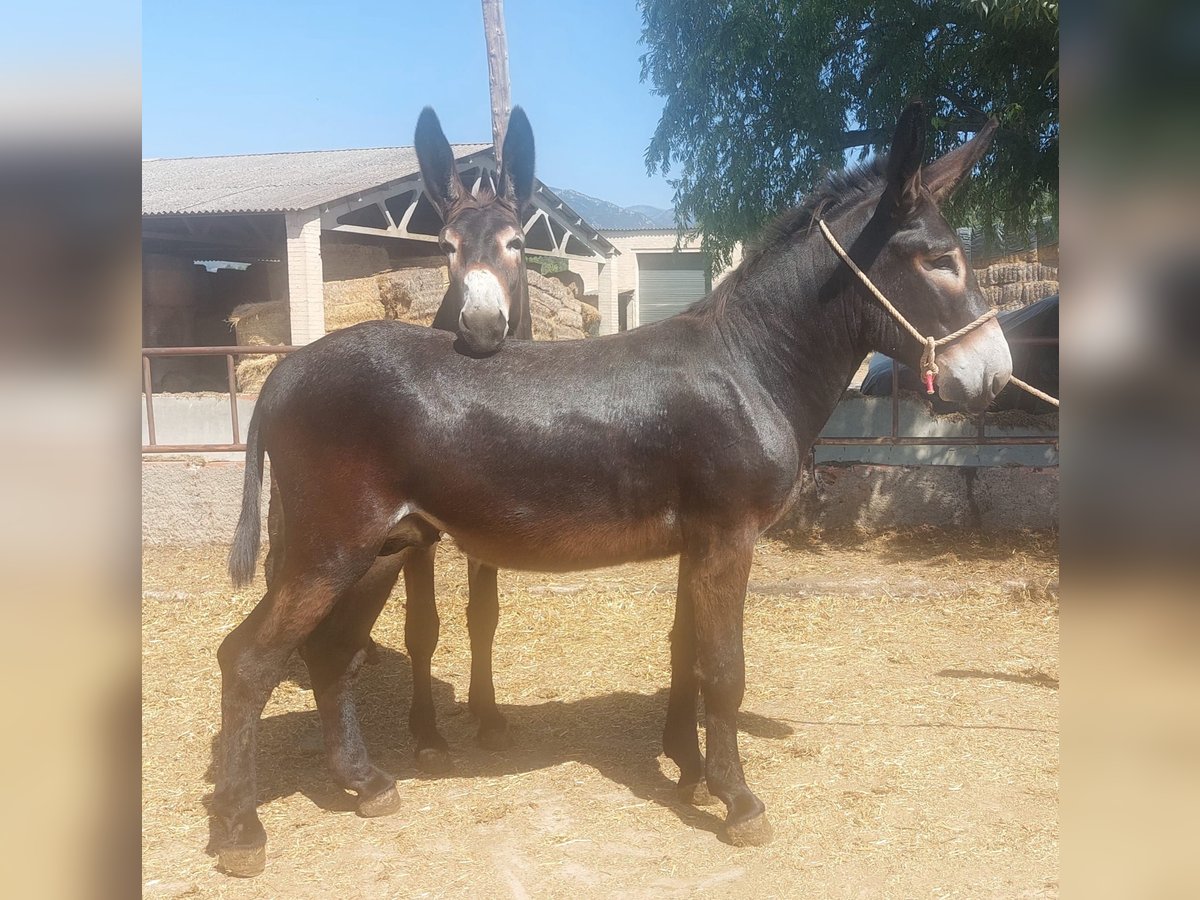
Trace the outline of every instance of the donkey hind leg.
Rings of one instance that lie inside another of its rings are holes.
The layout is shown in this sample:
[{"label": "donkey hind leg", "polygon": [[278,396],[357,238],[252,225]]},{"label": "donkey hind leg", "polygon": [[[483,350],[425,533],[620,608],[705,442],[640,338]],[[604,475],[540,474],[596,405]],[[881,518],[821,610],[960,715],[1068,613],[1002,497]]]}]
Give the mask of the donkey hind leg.
[{"label": "donkey hind leg", "polygon": [[226,841],[219,851],[220,866],[232,875],[249,876],[260,873],[265,865],[265,833],[256,813],[256,780],[255,765],[257,725],[266,701],[281,679],[288,656],[305,640],[332,609],[341,593],[369,567],[370,559],[363,561],[360,570],[334,581],[319,574],[315,568],[288,567],[292,570],[278,573],[275,582],[249,616],[224,639],[217,653],[222,675],[222,730],[212,811],[226,828]]},{"label": "donkey hind leg", "polygon": [[681,577],[686,579],[694,603],[697,669],[705,703],[706,723],[706,751],[705,773],[708,790],[727,806],[726,837],[736,846],[755,846],[770,842],[772,831],[762,801],[752,793],[746,783],[737,744],[737,714],[745,692],[745,666],[743,642],[743,618],[746,589],[753,551],[754,534],[735,532],[709,536],[684,550],[686,561],[681,563]]},{"label": "donkey hind leg", "polygon": [[681,799],[695,805],[707,805],[716,802],[704,783],[704,758],[700,752],[697,722],[697,701],[699,681],[696,669],[696,646],[694,602],[687,559],[681,556],[674,624],[671,631],[671,683],[663,742],[664,752],[680,769],[678,792]]},{"label": "donkey hind leg", "polygon": [[268,550],[264,565],[265,578],[268,589],[272,587],[282,570],[284,547],[284,528],[283,507],[277,482],[272,476],[268,510]]},{"label": "donkey hind leg", "polygon": [[409,720],[410,732],[415,740],[414,755],[418,767],[431,775],[447,772],[451,766],[448,744],[438,731],[432,693],[431,661],[439,638],[440,622],[434,597],[434,565],[436,543],[425,546],[417,546],[407,550],[404,565],[406,592],[405,642],[412,668],[412,696]]},{"label": "donkey hind leg", "polygon": [[467,616],[472,658],[469,694],[469,709],[480,723],[477,738],[480,745],[489,750],[502,750],[510,748],[513,743],[506,720],[496,705],[492,665],[492,653],[499,612],[497,581],[497,569],[471,559],[469,566],[469,597]]},{"label": "donkey hind leg", "polygon": [[344,789],[354,791],[358,796],[358,813],[365,817],[383,816],[399,810],[400,802],[394,779],[371,764],[360,730],[352,685],[367,654],[371,631],[399,576],[401,561],[397,556],[377,559],[371,570],[341,597],[331,613],[317,627],[300,650],[309,671],[323,729],[327,758],[336,783]]}]

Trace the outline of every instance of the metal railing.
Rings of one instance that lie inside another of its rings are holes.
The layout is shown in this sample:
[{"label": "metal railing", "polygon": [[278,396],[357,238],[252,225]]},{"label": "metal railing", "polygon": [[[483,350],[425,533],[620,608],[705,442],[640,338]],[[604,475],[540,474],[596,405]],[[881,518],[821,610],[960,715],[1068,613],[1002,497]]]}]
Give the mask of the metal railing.
[{"label": "metal railing", "polygon": [[[1050,445],[1057,447],[1059,435],[990,436],[986,434],[987,413],[977,416],[977,433],[972,436],[907,436],[899,434],[900,410],[899,363],[893,358],[891,367],[892,387],[890,398],[890,434],[886,436],[854,437],[817,437],[814,446],[1017,446]],[[1059,341],[1058,337],[1012,337],[1008,339],[1010,344],[1057,346]]]},{"label": "metal railing", "polygon": [[[264,346],[142,348],[142,379],[147,425],[147,443],[142,446],[142,453],[235,452],[245,450],[247,445],[242,441],[238,410],[238,395],[236,379],[236,357],[263,355],[280,355],[292,352],[299,348],[291,345]],[[224,356],[226,360],[227,383],[230,402],[231,427],[233,442],[228,444],[160,444],[157,440],[155,425],[151,360],[159,358],[210,357]]]},{"label": "metal railing", "polygon": [[[238,412],[236,374],[236,357],[287,354],[300,348],[290,345],[270,346],[179,347],[165,348],[142,348],[142,377],[145,402],[148,441],[142,447],[142,453],[238,452],[247,449],[242,439]],[[226,444],[159,444],[156,438],[151,367],[151,359],[187,357],[225,356],[233,442]],[[977,433],[973,436],[912,436],[899,434],[900,411],[899,368],[894,359],[892,365],[891,417],[890,434],[885,436],[833,437],[818,437],[814,444],[820,446],[1007,446],[1058,445],[1059,435],[990,436],[986,434],[986,414],[978,417]],[[1058,345],[1058,338],[1012,337],[1010,344]]]}]

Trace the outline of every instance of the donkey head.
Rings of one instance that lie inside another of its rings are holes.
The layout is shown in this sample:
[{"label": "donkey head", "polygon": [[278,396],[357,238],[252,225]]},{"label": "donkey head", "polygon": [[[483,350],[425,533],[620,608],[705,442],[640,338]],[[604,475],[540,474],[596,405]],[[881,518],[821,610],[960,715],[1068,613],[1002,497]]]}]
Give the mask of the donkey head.
[{"label": "donkey head", "polygon": [[501,156],[502,164],[495,184],[483,183],[474,195],[459,178],[452,149],[433,110],[426,106],[417,123],[415,144],[426,193],[444,221],[438,244],[448,258],[450,285],[433,327],[456,331],[466,351],[481,356],[496,351],[507,335],[529,336],[530,331],[522,220],[533,190],[534,142],[529,120],[519,107],[512,109]]},{"label": "donkey head", "polygon": [[[901,116],[883,170],[883,190],[877,201],[858,209],[857,217],[868,219],[849,253],[920,333],[937,338],[964,327],[989,309],[958,235],[943,216],[939,207],[984,155],[996,130],[996,120],[988,121],[971,140],[923,167],[926,122],[923,104],[912,103]],[[998,323],[993,319],[937,350],[938,394],[975,412],[982,411],[1008,382],[1012,366],[1009,348]],[[871,299],[879,315],[869,319],[879,324],[869,341],[877,348],[915,367],[923,348]]]}]

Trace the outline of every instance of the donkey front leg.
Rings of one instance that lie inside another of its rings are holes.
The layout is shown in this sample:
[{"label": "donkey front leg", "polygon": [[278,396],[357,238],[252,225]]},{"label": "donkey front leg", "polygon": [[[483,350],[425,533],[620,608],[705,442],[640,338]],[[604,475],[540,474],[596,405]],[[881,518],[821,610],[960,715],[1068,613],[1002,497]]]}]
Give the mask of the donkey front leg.
[{"label": "donkey front leg", "polygon": [[480,723],[477,738],[480,745],[489,750],[502,750],[510,748],[513,744],[506,720],[496,705],[492,663],[492,653],[499,612],[497,569],[471,559],[469,566],[469,598],[467,616],[472,656],[468,708]]},{"label": "donkey front leg", "polygon": [[769,842],[773,834],[762,803],[746,786],[737,743],[737,714],[744,696],[745,670],[743,639],[743,616],[746,590],[756,534],[747,530],[743,532],[711,534],[690,542],[681,561],[681,578],[685,579],[694,604],[697,670],[706,708],[706,751],[705,772],[708,791],[727,805],[726,836],[736,846],[755,846]]},{"label": "donkey front leg", "polygon": [[704,782],[704,758],[699,748],[696,708],[699,684],[696,668],[696,642],[694,602],[688,560],[681,556],[674,623],[670,634],[671,656],[671,683],[663,741],[664,752],[680,769],[678,792],[683,801],[696,805],[707,805],[715,802]]}]

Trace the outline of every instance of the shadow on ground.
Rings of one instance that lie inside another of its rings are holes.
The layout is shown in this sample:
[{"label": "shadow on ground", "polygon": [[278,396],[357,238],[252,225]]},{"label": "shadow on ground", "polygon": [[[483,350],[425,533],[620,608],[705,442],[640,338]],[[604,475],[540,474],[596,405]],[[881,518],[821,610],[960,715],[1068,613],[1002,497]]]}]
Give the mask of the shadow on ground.
[{"label": "shadow on ground", "polygon": [[1057,690],[1059,686],[1059,679],[1038,670],[1029,670],[1019,674],[968,669],[944,669],[936,673],[939,677],[963,679],[975,679],[994,680],[1045,687]]},{"label": "shadow on ground", "polygon": [[[719,835],[725,810],[718,804],[705,811],[678,801],[674,782],[663,775],[658,764],[668,695],[666,687],[651,694],[620,691],[573,701],[549,700],[543,703],[501,706],[514,735],[515,747],[505,751],[485,751],[475,743],[476,723],[467,712],[465,698],[456,698],[452,685],[434,677],[434,702],[442,735],[450,742],[454,777],[497,777],[539,770],[572,761],[592,767],[605,777],[628,788],[635,796],[668,809],[689,826]],[[259,806],[299,791],[324,810],[354,814],[357,801],[335,785],[325,763],[319,717],[315,709],[263,717],[259,727],[257,767]],[[372,662],[360,670],[356,690],[361,728],[373,763],[396,777],[402,797],[406,781],[431,778],[418,770],[412,760],[412,741],[407,728],[408,701],[411,696],[411,668],[407,655],[380,645]],[[785,722],[743,710],[739,716],[739,730],[758,737],[783,740],[794,732]],[[285,680],[306,689],[310,687],[306,670],[298,655],[293,655]],[[209,853],[221,836],[214,819],[210,824]],[[205,778],[213,784],[215,762],[210,762]]]}]

